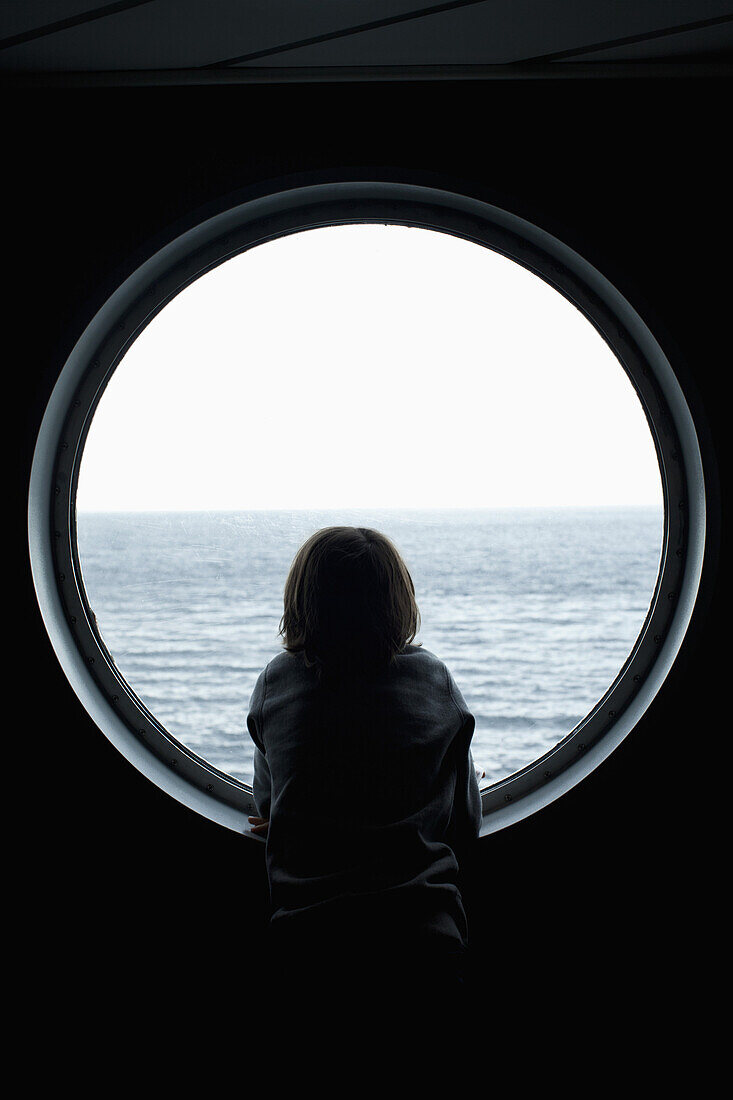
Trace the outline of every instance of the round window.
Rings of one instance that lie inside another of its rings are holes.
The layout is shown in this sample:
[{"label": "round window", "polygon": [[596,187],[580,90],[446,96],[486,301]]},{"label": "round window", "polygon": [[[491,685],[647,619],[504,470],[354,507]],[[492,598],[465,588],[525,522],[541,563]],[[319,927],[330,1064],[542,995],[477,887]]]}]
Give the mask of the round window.
[{"label": "round window", "polygon": [[241,205],[203,223],[155,255],[112,297],[81,338],[59,379],[39,438],[31,488],[31,553],[43,616],[68,676],[102,729],[138,767],[181,801],[232,828],[244,829],[251,809],[252,747],[244,726],[249,696],[260,670],[278,650],[283,583],[296,549],[316,529],[336,523],[373,527],[392,537],[411,570],[421,612],[420,642],[449,665],[477,722],[472,752],[482,771],[485,832],[524,816],[571,786],[608,754],[642,714],[674,659],[694,602],[704,534],[704,500],[694,427],[672,371],[643,322],[601,275],[559,242],[507,213],[461,196],[395,184],[339,184],[288,191]]}]

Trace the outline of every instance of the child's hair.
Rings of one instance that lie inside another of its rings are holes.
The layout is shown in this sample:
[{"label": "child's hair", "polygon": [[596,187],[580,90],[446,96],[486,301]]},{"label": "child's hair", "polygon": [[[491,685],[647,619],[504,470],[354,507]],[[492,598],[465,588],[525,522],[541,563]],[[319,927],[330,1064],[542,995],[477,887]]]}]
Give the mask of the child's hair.
[{"label": "child's hair", "polygon": [[325,671],[340,674],[371,672],[388,666],[407,643],[411,643],[419,630],[420,617],[411,576],[397,549],[386,536],[372,529],[342,526],[320,529],[307,539],[294,558],[284,589],[284,613],[279,625],[284,647],[290,653],[303,653],[307,666],[316,665],[319,675]]}]

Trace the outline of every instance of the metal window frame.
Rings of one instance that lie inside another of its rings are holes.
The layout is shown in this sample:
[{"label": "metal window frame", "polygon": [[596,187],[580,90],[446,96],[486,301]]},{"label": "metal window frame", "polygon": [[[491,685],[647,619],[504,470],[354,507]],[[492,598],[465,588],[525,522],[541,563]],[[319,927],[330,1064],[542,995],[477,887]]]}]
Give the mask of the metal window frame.
[{"label": "metal window frame", "polygon": [[644,408],[657,452],[664,495],[664,538],[658,578],[649,612],[635,644],[613,684],[575,729],[541,758],[482,792],[483,836],[525,818],[553,801],[587,776],[622,742],[646,710],[671,669],[690,621],[699,586],[705,547],[705,489],[701,456],[694,421],[674,371],[656,339],[633,307],[597,269],[571,248],[533,223],[473,197],[405,182],[326,182],[287,189],[248,200],[203,220],[149,257],[109,298],[82,334],[61,372],[46,409],[34,455],[29,492],[29,546],[36,593],[44,622],[63,670],[88,713],[118,750],[151,781],[189,808],[226,827],[250,835],[247,816],[255,810],[251,788],[204,761],[171,736],[140,701],[115,666],[95,626],[82,583],[76,543],[75,495],[81,456],[91,420],[109,378],[131,344],[155,315],[182,289],[214,267],[249,248],[287,234],[325,226],[368,222],[419,227],[453,234],[503,254],[541,277],[580,309],[608,343],[626,371]]}]

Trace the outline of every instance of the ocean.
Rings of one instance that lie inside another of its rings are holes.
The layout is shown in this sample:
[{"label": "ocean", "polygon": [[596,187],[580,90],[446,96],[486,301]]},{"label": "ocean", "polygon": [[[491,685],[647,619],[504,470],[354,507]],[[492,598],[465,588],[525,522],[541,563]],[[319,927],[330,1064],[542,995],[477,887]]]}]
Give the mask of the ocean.
[{"label": "ocean", "polygon": [[639,635],[654,591],[661,552],[663,519],[661,507],[609,507],[541,509],[78,513],[78,542],[84,585],[102,637],[118,669],[138,697],[176,740],[218,769],[248,783],[252,778],[252,748],[245,722],[250,697],[259,672],[282,648],[278,635],[284,581],[296,550],[314,530],[335,523],[381,529],[395,542],[413,577],[423,626],[415,640],[446,662],[477,721],[472,755],[485,772],[485,787],[525,767],[570,733],[611,685]]}]

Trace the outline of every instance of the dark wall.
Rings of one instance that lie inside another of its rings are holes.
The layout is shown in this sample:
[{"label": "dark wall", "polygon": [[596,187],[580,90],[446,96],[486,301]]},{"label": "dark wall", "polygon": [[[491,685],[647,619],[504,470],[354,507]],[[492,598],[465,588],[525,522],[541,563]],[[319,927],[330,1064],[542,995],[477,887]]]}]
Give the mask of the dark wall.
[{"label": "dark wall", "polygon": [[[465,868],[465,889],[476,964],[486,975],[487,1002],[520,992],[550,1005],[558,981],[580,1009],[600,992],[613,990],[634,1001],[640,989],[678,995],[680,977],[696,973],[689,936],[701,937],[713,902],[703,854],[718,841],[708,778],[719,754],[715,736],[724,673],[716,644],[721,615],[715,545],[719,535],[717,465],[726,449],[724,379],[729,370],[728,303],[718,261],[732,241],[724,139],[730,84],[690,79],[151,89],[3,91],[6,160],[2,176],[6,335],[17,338],[4,366],[12,397],[5,414],[17,434],[18,495],[12,520],[22,579],[20,664],[35,671],[25,720],[25,767],[32,767],[36,822],[27,861],[44,901],[32,918],[41,920],[54,982],[73,983],[92,997],[123,989],[164,1007],[170,987],[211,996],[223,981],[242,992],[267,915],[267,888],[262,847],[201,819],[163,794],[128,765],[91,722],[56,663],[36,606],[25,549],[25,497],[36,432],[57,373],[89,316],[147,252],[235,193],[286,175],[293,182],[364,175],[414,178],[470,191],[528,217],[568,241],[618,284],[657,334],[678,372],[701,426],[712,505],[712,546],[698,615],[678,664],[643,721],[603,766],[565,797],[532,818],[478,843]],[[670,934],[677,944],[670,969]]]}]

